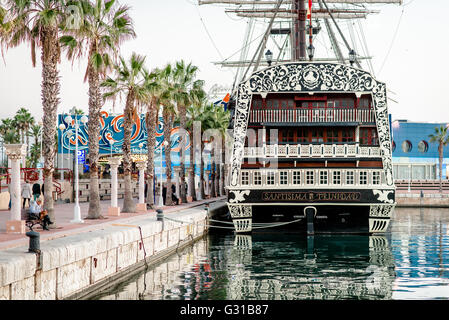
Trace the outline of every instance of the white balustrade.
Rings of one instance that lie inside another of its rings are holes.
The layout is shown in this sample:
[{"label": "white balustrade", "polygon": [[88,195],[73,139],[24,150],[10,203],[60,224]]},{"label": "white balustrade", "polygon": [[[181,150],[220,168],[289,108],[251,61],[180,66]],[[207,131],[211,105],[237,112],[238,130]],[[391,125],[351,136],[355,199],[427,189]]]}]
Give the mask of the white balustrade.
[{"label": "white balustrade", "polygon": [[265,145],[262,147],[245,147],[244,154],[246,158],[266,158],[264,157],[295,158],[321,157],[330,158],[377,158],[381,157],[381,152],[380,147],[371,147],[365,146],[361,147],[357,144],[301,144],[299,145]]},{"label": "white balustrade", "polygon": [[375,115],[373,110],[363,109],[337,109],[318,108],[314,109],[290,109],[268,110],[251,110],[250,115],[250,122],[253,123],[269,122],[273,123],[286,122],[310,122],[314,123],[331,122],[357,122],[370,123],[375,122]]},{"label": "white balustrade", "polygon": [[333,157],[334,154],[333,149],[334,151],[334,146],[332,145],[324,145],[323,151],[324,157]]},{"label": "white balustrade", "polygon": [[345,157],[346,155],[346,150],[345,145],[336,145],[336,156],[339,157]]},{"label": "white balustrade", "polygon": [[312,145],[312,157],[321,157],[323,154],[322,149],[322,145]]}]

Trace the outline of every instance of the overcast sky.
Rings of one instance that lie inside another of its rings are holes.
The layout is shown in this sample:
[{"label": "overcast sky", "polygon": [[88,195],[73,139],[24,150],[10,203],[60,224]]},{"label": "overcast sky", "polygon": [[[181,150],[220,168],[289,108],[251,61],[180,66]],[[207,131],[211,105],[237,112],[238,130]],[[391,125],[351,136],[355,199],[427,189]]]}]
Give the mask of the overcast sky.
[{"label": "overcast sky", "polygon": [[[449,9],[449,0],[404,0],[404,5],[378,5],[373,9],[380,9],[381,13],[362,20],[370,54],[374,57],[372,61],[374,72],[377,79],[386,83],[390,92],[388,96],[399,103],[390,101],[389,107],[394,119],[408,119],[414,121],[437,122],[449,122],[449,103],[446,94],[449,89],[449,64],[448,60],[449,44],[447,37],[449,30],[449,20],[447,16]],[[196,6],[196,0],[121,0],[132,7],[131,14],[134,20],[137,38],[125,43],[122,48],[122,55],[128,58],[133,51],[147,56],[147,65],[149,69],[182,59],[191,62],[200,68],[199,77],[205,80],[208,88],[215,84],[231,86],[234,80],[233,71],[215,65],[211,62],[230,57],[241,49],[247,21],[226,15],[223,6]],[[36,118],[42,118],[41,95],[41,64],[34,69],[31,64],[30,47],[23,45],[18,48],[9,50],[0,64],[0,119],[12,116],[21,107],[29,108]],[[61,65],[61,97],[60,111],[67,111],[74,106],[88,111],[87,85],[83,81],[86,64],[85,59],[72,65],[64,59]],[[229,60],[235,60],[239,57],[238,53]],[[317,55],[324,53],[327,51],[317,51]],[[110,105],[106,105],[104,109],[109,110]]]}]

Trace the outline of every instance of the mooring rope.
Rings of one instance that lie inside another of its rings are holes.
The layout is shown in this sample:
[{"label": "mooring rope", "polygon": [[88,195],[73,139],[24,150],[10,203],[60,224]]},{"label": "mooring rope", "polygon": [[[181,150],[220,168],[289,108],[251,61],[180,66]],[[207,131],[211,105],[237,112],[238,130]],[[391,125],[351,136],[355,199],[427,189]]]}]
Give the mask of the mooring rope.
[{"label": "mooring rope", "polygon": [[[303,218],[300,219],[288,222],[278,223],[254,223],[253,225],[253,229],[260,229],[273,228],[287,225],[291,224],[296,223],[302,220]],[[202,225],[204,225],[210,228],[226,229],[235,230],[235,227],[216,226],[214,225],[199,223]],[[174,222],[185,224],[191,224],[194,222],[189,222],[175,219],[171,218],[165,217],[163,218]],[[221,221],[217,220],[209,219],[209,221],[222,223],[225,224],[232,224],[233,226],[233,222]]]}]

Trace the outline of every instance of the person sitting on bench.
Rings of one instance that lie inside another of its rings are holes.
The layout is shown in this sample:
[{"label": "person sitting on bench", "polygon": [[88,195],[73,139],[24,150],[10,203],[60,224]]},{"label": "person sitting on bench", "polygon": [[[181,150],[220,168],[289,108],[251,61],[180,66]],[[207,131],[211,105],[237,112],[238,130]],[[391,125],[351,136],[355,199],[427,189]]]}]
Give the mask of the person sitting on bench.
[{"label": "person sitting on bench", "polygon": [[46,210],[42,210],[41,206],[42,202],[39,198],[36,202],[32,200],[32,203],[30,207],[30,211],[29,212],[31,221],[32,220],[40,220],[42,225],[43,229],[49,231],[48,225],[53,224],[48,216],[48,212]]}]

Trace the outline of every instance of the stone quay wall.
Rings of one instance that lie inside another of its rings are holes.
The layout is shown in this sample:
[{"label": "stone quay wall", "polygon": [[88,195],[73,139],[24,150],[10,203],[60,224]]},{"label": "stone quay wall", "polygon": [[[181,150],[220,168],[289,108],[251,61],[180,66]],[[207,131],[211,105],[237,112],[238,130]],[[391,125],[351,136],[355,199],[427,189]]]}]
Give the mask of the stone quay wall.
[{"label": "stone quay wall", "polygon": [[445,193],[441,194],[440,193],[424,194],[424,197],[417,193],[396,193],[397,207],[406,207],[415,208],[424,207],[445,208],[449,208],[449,194]]},{"label": "stone quay wall", "polygon": [[178,248],[186,245],[200,238],[207,233],[207,212],[197,208],[173,215],[166,216],[180,221],[174,221],[166,219],[162,222],[156,221],[155,215],[136,221],[129,221],[124,224],[112,224],[102,229],[42,242],[41,247],[41,254],[28,253],[28,247],[20,247],[8,250],[0,251],[0,300],[52,300],[75,299],[100,289],[113,281],[131,273],[146,263],[155,262],[175,252]]}]

